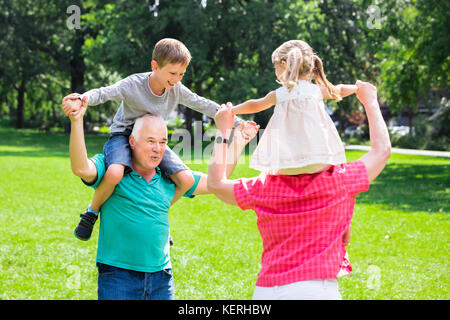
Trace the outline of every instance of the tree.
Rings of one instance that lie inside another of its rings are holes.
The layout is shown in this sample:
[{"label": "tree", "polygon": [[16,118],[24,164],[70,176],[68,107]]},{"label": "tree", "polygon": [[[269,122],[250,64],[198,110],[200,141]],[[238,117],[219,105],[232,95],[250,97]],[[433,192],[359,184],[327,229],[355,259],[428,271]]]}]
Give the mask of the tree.
[{"label": "tree", "polygon": [[387,17],[386,28],[390,35],[377,55],[381,62],[380,78],[382,92],[385,96],[391,109],[396,113],[407,110],[410,128],[413,124],[413,118],[417,112],[419,104],[430,105],[430,103],[425,103],[432,87],[441,87],[448,96],[450,51],[448,33],[450,26],[450,3],[446,1],[391,1],[391,6],[397,9],[386,12]]}]

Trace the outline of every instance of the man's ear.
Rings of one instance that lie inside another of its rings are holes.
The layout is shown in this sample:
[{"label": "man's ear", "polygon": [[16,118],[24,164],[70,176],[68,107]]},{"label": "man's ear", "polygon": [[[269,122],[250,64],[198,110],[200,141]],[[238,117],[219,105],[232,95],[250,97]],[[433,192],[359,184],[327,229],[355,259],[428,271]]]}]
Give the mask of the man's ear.
[{"label": "man's ear", "polygon": [[129,139],[130,148],[133,150],[136,144],[136,141],[134,136],[132,134],[131,136],[130,134]]}]

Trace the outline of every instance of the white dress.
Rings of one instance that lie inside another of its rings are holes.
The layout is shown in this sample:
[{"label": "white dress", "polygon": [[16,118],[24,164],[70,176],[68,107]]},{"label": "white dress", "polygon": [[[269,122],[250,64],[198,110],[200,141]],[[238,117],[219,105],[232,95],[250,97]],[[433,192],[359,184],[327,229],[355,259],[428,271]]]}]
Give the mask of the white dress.
[{"label": "white dress", "polygon": [[277,174],[284,174],[288,175],[319,172],[327,169],[332,165],[338,165],[346,162],[344,146],[330,117],[326,112],[320,87],[306,80],[299,80],[294,88],[289,92],[286,87],[281,87],[276,90],[276,104],[273,115],[270,120],[251,159],[250,167],[257,170]]}]

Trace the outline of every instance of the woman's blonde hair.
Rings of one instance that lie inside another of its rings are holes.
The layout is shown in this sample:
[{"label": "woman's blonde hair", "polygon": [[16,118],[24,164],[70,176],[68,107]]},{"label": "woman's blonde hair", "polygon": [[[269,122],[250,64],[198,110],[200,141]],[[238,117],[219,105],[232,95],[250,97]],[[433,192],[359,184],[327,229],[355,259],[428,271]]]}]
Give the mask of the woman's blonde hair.
[{"label": "woman's blonde hair", "polygon": [[285,61],[286,65],[286,69],[280,76],[281,84],[291,90],[299,79],[306,77],[312,74],[316,83],[326,87],[331,97],[339,101],[342,99],[336,87],[328,81],[324,72],[322,60],[316,55],[311,47],[305,42],[301,40],[291,40],[284,43],[275,50],[272,54],[272,62],[274,65]]}]

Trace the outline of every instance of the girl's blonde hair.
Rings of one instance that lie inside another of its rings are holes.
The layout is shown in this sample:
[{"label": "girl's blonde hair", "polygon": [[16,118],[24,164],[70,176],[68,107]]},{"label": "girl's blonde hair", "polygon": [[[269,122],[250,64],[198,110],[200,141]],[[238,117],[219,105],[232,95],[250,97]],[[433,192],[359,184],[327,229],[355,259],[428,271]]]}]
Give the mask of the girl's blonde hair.
[{"label": "girl's blonde hair", "polygon": [[272,62],[274,65],[285,61],[286,65],[286,69],[280,76],[281,84],[291,90],[299,79],[306,77],[312,74],[316,83],[323,85],[327,88],[328,92],[332,98],[338,101],[342,99],[336,87],[328,81],[324,72],[322,60],[316,55],[311,47],[305,42],[301,40],[291,40],[284,43],[272,53]]}]

